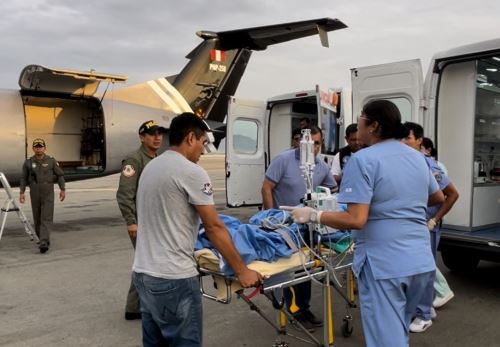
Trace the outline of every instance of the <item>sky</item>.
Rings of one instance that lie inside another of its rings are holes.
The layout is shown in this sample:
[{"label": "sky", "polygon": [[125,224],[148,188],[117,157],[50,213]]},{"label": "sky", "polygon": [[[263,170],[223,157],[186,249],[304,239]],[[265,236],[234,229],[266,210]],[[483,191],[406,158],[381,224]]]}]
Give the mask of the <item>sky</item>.
[{"label": "sky", "polygon": [[236,94],[240,98],[263,100],[276,95],[314,88],[317,83],[324,89],[330,87],[350,87],[350,68],[421,58],[424,75],[433,54],[458,46],[500,37],[500,1],[428,0],[413,1],[379,0],[212,0],[208,1],[196,0],[98,0],[77,1],[69,0],[2,0],[0,6],[0,88],[18,89],[19,72],[28,64],[37,64],[49,67],[95,71],[128,75],[130,84],[175,74],[187,63],[185,56],[202,40],[194,34],[199,30],[222,31],[326,17],[337,18],[346,24],[348,28],[329,33],[330,48],[321,47],[318,35],[268,47],[265,51],[254,52]]}]

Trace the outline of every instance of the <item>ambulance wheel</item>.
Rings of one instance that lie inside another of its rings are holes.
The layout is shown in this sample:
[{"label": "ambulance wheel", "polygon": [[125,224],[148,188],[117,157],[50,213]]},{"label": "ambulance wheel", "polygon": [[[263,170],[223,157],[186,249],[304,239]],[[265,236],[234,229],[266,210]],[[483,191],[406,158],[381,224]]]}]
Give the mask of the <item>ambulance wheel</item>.
[{"label": "ambulance wheel", "polygon": [[465,251],[461,251],[458,249],[448,247],[444,249],[441,249],[441,253],[444,265],[452,271],[458,273],[464,273],[471,272],[476,269],[480,259],[476,254],[472,253],[468,253]]},{"label": "ambulance wheel", "polygon": [[352,320],[344,317],[341,329],[343,337],[349,337],[352,335],[353,331]]}]

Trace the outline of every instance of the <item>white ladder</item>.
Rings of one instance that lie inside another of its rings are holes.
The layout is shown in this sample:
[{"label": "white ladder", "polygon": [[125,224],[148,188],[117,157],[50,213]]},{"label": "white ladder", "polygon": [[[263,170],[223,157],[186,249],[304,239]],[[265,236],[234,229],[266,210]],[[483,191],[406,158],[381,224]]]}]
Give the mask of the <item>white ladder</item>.
[{"label": "white ladder", "polygon": [[16,212],[20,220],[24,227],[25,231],[29,236],[31,241],[35,240],[36,242],[40,242],[30,223],[27,219],[23,212],[20,208],[14,197],[13,191],[5,175],[0,171],[0,181],[8,196],[4,203],[3,207],[0,209],[1,211],[0,215],[2,220],[0,231],[0,241],[2,236],[4,229],[8,213],[11,212]]}]

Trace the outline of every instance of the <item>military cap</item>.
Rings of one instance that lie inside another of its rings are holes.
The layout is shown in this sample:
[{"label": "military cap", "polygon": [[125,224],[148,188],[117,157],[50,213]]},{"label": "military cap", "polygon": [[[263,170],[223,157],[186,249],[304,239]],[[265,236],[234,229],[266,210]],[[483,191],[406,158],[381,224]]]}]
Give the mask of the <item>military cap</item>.
[{"label": "military cap", "polygon": [[156,131],[165,132],[167,129],[163,127],[158,125],[154,120],[150,120],[145,122],[140,126],[138,133],[141,135],[146,133],[151,135],[155,133]]},{"label": "military cap", "polygon": [[45,147],[46,145],[44,140],[40,138],[37,138],[33,140],[33,145],[31,146],[36,147]]}]

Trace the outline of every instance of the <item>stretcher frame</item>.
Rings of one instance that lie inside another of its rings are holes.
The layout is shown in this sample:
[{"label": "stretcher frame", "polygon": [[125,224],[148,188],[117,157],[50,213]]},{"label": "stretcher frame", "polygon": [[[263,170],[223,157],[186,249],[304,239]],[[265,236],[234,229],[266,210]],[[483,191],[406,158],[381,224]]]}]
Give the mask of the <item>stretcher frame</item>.
[{"label": "stretcher frame", "polygon": [[[237,290],[235,294],[239,298],[243,300],[246,304],[270,325],[274,328],[278,335],[285,335],[316,346],[333,346],[334,341],[333,318],[330,273],[320,260],[316,259],[304,263],[303,266],[294,267],[264,279],[262,285],[249,295],[245,295],[243,289]],[[294,317],[284,306],[284,302],[283,297],[279,302],[274,294],[276,290],[290,287],[310,280],[314,279],[322,283],[323,307],[323,341],[321,342],[298,321]],[[221,272],[212,270],[202,267],[198,267],[200,275],[200,290],[203,297],[224,304],[228,304],[232,301],[233,295],[231,287],[238,280],[233,276],[226,276]],[[203,282],[203,277],[209,275],[223,277],[226,285],[226,298],[222,299],[210,294],[205,290]],[[265,314],[251,299],[258,293],[262,294],[268,298],[273,305],[274,309],[278,311],[277,319],[274,321]],[[307,338],[300,337],[290,333],[286,328],[287,319],[296,326]]]},{"label": "stretcher frame", "polygon": [[[330,273],[331,285],[346,303],[345,307],[346,311],[342,324],[341,329],[343,337],[351,337],[353,330],[353,318],[350,310],[357,307],[357,283],[352,268],[352,264],[353,254],[352,250],[354,243],[351,241],[346,251],[338,254],[333,251],[329,253],[322,252],[322,254],[330,266],[329,269]],[[337,281],[337,273],[341,273],[345,282],[345,287],[342,287]],[[340,261],[337,260],[341,257]],[[345,255],[344,252],[348,252]],[[331,255],[333,252],[334,256]]]}]

